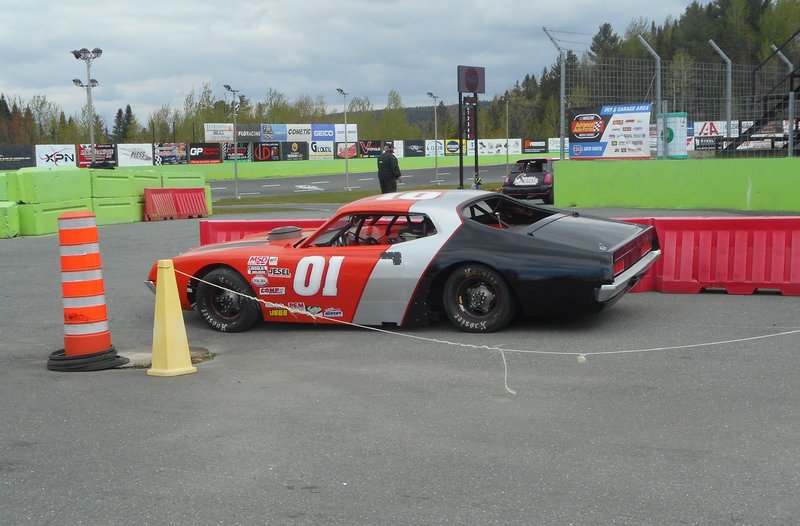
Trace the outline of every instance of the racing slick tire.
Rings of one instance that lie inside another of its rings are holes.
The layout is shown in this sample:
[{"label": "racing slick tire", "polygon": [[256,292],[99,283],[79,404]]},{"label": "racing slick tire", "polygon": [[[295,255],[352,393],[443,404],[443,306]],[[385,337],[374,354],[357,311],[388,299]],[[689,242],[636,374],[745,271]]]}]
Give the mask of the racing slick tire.
[{"label": "racing slick tire", "polygon": [[509,287],[501,275],[487,266],[478,264],[469,264],[458,268],[449,277],[444,287],[443,304],[446,313],[453,324],[464,332],[492,332],[502,329],[512,321],[517,312],[516,302]]},{"label": "racing slick tire", "polygon": [[198,285],[196,293],[196,309],[205,322],[214,329],[221,332],[241,332],[252,328],[261,318],[261,310],[258,303],[253,298],[253,292],[249,285],[240,274],[228,268],[218,268],[208,273]]}]

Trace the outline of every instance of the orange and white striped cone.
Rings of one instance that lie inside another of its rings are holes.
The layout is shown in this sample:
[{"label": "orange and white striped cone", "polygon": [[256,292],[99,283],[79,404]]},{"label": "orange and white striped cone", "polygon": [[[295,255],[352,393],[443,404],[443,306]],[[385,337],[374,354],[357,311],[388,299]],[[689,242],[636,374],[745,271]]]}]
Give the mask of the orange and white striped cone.
[{"label": "orange and white striped cone", "polygon": [[112,344],[109,330],[95,215],[87,210],[62,213],[58,218],[64,318],[64,349],[51,353],[47,369],[59,371],[90,371],[107,369],[126,364],[129,360],[118,355]]}]

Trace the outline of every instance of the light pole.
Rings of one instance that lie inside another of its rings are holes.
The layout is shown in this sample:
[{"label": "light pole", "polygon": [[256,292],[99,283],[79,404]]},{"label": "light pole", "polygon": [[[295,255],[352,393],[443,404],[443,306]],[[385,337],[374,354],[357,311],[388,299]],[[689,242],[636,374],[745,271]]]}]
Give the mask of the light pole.
[{"label": "light pole", "polygon": [[506,101],[506,174],[508,174],[508,97],[505,97]]},{"label": "light pole", "polygon": [[350,191],[352,190],[349,186],[349,167],[348,163],[349,155],[348,132],[347,119],[347,97],[348,93],[341,88],[337,88],[337,91],[343,96],[344,106],[344,115],[345,137],[345,159],[346,179],[346,183],[345,190]]},{"label": "light pole", "polygon": [[90,70],[93,60],[101,56],[103,52],[100,48],[95,48],[91,51],[86,48],[82,48],[78,50],[71,51],[76,60],[85,60],[87,72],[85,85],[80,79],[73,79],[73,83],[77,86],[85,89],[87,93],[87,111],[89,126],[90,150],[90,166],[94,166],[95,160],[94,120],[91,90],[98,85],[97,80],[91,78]]},{"label": "light pole", "polygon": [[238,184],[238,160],[239,154],[238,150],[237,127],[237,121],[236,98],[239,90],[234,89],[229,85],[225,83],[224,88],[228,91],[232,93],[233,128],[234,160],[234,172],[235,194],[235,199],[240,199]]},{"label": "light pole", "polygon": [[434,131],[435,135],[434,140],[435,164],[435,183],[437,186],[440,184],[438,174],[439,176],[438,163],[438,130],[437,107],[437,101],[439,97],[428,91],[427,95],[434,99]]}]

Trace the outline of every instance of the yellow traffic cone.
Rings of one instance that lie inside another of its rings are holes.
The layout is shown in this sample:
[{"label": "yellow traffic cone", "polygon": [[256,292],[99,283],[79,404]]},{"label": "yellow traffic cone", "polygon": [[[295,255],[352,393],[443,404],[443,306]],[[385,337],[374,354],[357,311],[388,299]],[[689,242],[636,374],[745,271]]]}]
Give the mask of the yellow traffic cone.
[{"label": "yellow traffic cone", "polygon": [[181,308],[177,290],[177,285],[172,260],[159,260],[157,266],[157,278],[155,310],[153,334],[152,365],[146,374],[152,376],[173,376],[194,373],[198,370],[191,363],[191,357]]}]

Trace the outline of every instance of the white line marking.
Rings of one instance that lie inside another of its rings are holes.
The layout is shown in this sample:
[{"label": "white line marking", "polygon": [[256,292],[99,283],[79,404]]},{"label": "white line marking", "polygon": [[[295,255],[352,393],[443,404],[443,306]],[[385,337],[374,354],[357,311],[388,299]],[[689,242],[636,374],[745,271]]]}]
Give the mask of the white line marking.
[{"label": "white line marking", "polygon": [[240,196],[245,195],[261,195],[261,193],[259,192],[239,192],[239,194]]},{"label": "white line marking", "polygon": [[283,186],[280,184],[263,184],[265,185],[260,185],[265,188],[272,187],[278,187]]},{"label": "white line marking", "polygon": [[329,181],[314,181],[309,184],[328,184],[331,182]]},{"label": "white line marking", "polygon": [[357,180],[362,182],[365,181],[371,181],[375,179],[373,178],[362,178],[364,179],[359,179]]}]

